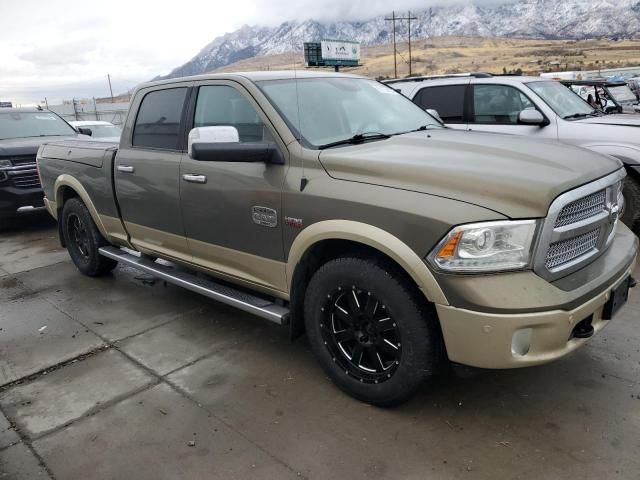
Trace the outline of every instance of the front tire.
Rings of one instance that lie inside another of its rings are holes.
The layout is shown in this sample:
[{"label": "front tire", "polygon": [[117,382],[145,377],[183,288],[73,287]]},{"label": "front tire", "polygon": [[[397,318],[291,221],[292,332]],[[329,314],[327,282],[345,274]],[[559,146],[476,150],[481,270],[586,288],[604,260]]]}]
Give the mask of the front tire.
[{"label": "front tire", "polygon": [[65,242],[71,259],[80,272],[88,276],[101,276],[111,271],[116,267],[117,262],[99,254],[99,248],[110,245],[100,233],[91,216],[86,206],[78,198],[72,198],[65,203],[62,214],[62,229]]},{"label": "front tire", "polygon": [[640,235],[640,182],[639,180],[628,176],[625,180],[623,192],[625,207],[621,220],[633,231],[638,235]]},{"label": "front tire", "polygon": [[391,266],[371,259],[355,258],[338,258],[323,265],[312,277],[305,296],[305,325],[311,348],[325,371],[339,388],[359,400],[378,406],[392,406],[406,401],[428,379],[435,374],[442,355],[440,330],[434,313],[428,311],[426,304],[408,281]]}]

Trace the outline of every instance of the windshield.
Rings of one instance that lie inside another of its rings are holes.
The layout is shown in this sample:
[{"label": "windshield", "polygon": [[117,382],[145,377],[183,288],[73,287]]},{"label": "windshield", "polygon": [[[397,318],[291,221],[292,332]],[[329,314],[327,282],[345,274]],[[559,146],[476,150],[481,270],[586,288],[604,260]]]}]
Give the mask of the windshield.
[{"label": "windshield", "polygon": [[91,130],[92,134],[91,136],[95,138],[114,137],[120,137],[121,133],[121,129],[113,125],[102,125],[90,125],[80,126],[80,128],[87,128]]},{"label": "windshield", "polygon": [[558,115],[563,118],[586,116],[590,115],[594,113],[594,108],[590,105],[578,95],[568,88],[560,83],[553,81],[537,81],[526,84],[532,90]]},{"label": "windshield", "polygon": [[395,135],[422,128],[442,128],[438,122],[419,107],[398,92],[373,80],[354,78],[326,78],[297,79],[292,79],[257,82],[260,88],[288,123],[290,128],[302,137],[301,141],[312,148],[316,148],[351,138],[357,135]]},{"label": "windshield", "polygon": [[619,85],[621,86],[609,87],[608,89],[613,98],[617,101],[621,103],[631,103],[637,100],[635,95],[627,85]]},{"label": "windshield", "polygon": [[76,135],[76,132],[65,122],[56,115],[50,112],[14,112],[0,112],[0,139],[26,138],[31,137]]}]

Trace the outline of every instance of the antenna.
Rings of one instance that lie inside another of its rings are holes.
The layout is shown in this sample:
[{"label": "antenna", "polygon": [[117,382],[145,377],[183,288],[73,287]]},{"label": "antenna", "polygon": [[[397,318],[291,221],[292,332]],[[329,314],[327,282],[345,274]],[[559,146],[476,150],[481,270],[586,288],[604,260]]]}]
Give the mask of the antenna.
[{"label": "antenna", "polygon": [[[292,49],[294,78],[296,93],[296,99],[298,122],[298,143],[301,143],[301,119],[300,98],[298,86],[298,82],[296,65],[295,56],[295,47],[293,37],[293,28],[290,32],[290,37]],[[304,155],[301,155],[301,174],[300,191],[302,192],[305,188],[308,183],[308,180],[305,175],[305,162]]]}]

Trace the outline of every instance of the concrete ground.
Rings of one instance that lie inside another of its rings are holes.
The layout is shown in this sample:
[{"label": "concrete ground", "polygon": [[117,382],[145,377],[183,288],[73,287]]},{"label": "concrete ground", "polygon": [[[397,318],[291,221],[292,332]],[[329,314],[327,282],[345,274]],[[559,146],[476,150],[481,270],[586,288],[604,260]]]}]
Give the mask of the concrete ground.
[{"label": "concrete ground", "polygon": [[541,478],[640,479],[640,295],[635,291],[628,305],[602,334],[569,358],[541,367],[515,371],[486,372],[467,378],[451,376],[436,381],[399,409],[383,410],[362,404],[339,392],[321,372],[304,339],[290,345],[285,329],[122,267],[103,279],[81,277],[57,243],[55,225],[45,217],[0,236],[0,479],[284,479],[288,478],[491,479]]}]

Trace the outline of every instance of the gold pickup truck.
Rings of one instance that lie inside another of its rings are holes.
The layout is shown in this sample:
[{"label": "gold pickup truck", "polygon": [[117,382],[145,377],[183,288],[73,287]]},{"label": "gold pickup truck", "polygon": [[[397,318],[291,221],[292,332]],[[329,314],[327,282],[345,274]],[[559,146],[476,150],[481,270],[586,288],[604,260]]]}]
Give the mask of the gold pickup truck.
[{"label": "gold pickup truck", "polygon": [[606,326],[628,297],[639,241],[618,219],[624,207],[621,187],[625,173],[619,160],[579,148],[541,140],[451,130],[390,87],[362,77],[327,73],[295,72],[260,72],[201,76],[144,84],[135,91],[119,145],[79,140],[47,143],[37,155],[48,211],[58,220],[61,240],[80,272],[92,276],[109,273],[119,262],[286,326],[294,338],[306,332],[315,355],[334,382],[348,394],[375,405],[392,405],[404,401],[449,361],[480,368],[509,368],[541,364],[569,354]]}]

